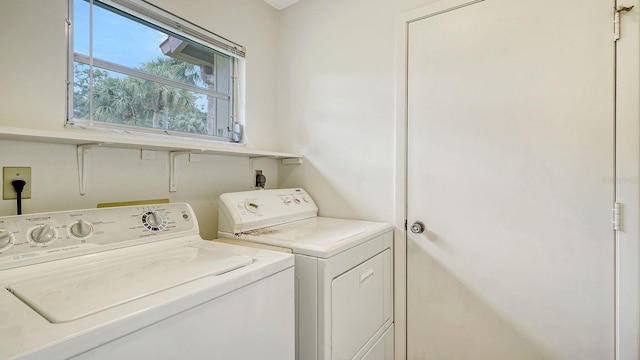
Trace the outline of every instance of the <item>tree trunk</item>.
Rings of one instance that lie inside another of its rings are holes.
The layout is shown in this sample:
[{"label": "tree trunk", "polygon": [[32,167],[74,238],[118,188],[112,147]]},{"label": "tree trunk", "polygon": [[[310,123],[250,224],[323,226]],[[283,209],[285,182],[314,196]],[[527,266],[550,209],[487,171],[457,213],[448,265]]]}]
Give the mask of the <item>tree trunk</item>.
[{"label": "tree trunk", "polygon": [[168,107],[165,107],[163,110],[163,129],[168,130],[169,128],[169,111]]}]

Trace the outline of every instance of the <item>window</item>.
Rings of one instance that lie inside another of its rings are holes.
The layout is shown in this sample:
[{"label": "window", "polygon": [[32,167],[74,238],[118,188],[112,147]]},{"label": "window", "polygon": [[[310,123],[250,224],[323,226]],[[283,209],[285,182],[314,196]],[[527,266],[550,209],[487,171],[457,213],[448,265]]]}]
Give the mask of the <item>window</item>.
[{"label": "window", "polygon": [[137,133],[152,133],[204,138],[238,142],[241,140],[238,112],[240,82],[237,75],[244,56],[244,47],[209,32],[187,21],[140,0],[69,0],[70,48],[67,125],[74,127],[106,129]]}]

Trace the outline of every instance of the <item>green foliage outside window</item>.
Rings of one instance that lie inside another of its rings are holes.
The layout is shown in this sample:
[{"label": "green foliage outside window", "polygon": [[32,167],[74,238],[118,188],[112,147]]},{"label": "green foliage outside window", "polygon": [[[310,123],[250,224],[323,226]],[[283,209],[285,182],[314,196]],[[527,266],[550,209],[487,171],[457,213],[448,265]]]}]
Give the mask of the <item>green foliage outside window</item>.
[{"label": "green foliage outside window", "polygon": [[[207,113],[203,106],[197,104],[198,95],[190,91],[143,79],[94,68],[93,75],[93,113],[91,118],[98,121],[200,134],[207,134]],[[198,66],[175,59],[159,57],[155,60],[143,63],[139,69],[145,72],[196,86],[200,80]],[[75,118],[89,119],[90,66],[74,61],[74,88],[73,101]]]}]

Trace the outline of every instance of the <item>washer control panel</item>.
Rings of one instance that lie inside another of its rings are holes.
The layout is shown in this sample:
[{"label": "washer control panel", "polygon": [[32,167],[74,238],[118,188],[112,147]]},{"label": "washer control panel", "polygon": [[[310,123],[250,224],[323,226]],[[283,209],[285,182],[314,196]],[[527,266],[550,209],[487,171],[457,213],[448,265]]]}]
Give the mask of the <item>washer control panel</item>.
[{"label": "washer control panel", "polygon": [[307,192],[299,188],[291,189],[275,189],[228,193],[220,195],[219,212],[219,231],[231,233],[239,233],[247,231],[317,216],[318,208]]},{"label": "washer control panel", "polygon": [[0,217],[0,268],[11,267],[6,264],[35,259],[49,260],[51,256],[75,252],[82,248],[83,253],[100,251],[181,236],[200,234],[196,219],[190,206],[185,203],[165,204],[89,209]]}]

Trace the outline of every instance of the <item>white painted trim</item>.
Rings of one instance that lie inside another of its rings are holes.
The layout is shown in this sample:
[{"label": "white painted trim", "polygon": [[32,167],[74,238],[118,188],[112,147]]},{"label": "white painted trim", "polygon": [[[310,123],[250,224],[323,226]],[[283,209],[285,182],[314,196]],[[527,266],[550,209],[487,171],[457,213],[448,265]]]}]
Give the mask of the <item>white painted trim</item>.
[{"label": "white painted trim", "polygon": [[616,339],[616,360],[640,360],[640,182],[640,67],[640,25],[638,21],[640,14],[637,1],[631,2],[619,1],[617,5],[637,5],[629,12],[622,13],[620,17],[621,37],[616,43],[616,184],[616,201],[621,203],[622,217],[620,230],[616,234],[616,274],[617,278],[616,299],[617,334]]},{"label": "white painted trim", "polygon": [[395,299],[394,303],[395,335],[395,359],[407,359],[407,321],[406,300],[407,290],[406,286],[407,260],[405,223],[406,219],[406,164],[407,158],[406,154],[407,146],[407,81],[406,77],[407,67],[407,33],[408,25],[407,16],[403,15],[397,16],[395,28],[396,50],[396,118],[395,135],[396,139],[395,186],[395,219],[396,229],[394,239],[394,273]]}]

